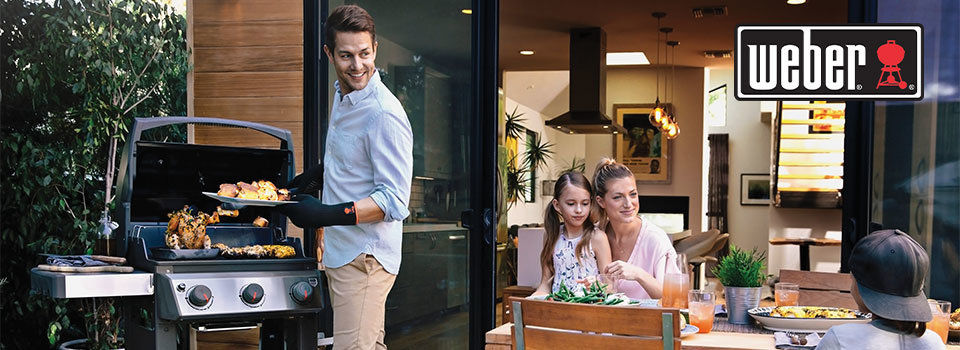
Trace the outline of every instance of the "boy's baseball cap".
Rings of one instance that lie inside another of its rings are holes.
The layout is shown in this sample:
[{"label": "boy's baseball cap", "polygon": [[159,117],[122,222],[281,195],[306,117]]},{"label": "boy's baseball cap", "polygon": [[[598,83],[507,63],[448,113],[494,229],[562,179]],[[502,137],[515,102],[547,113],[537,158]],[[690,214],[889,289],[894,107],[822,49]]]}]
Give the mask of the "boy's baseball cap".
[{"label": "boy's baseball cap", "polygon": [[850,259],[851,272],[858,285],[858,291],[865,306],[874,314],[886,319],[901,321],[928,322],[933,318],[923,289],[924,279],[929,270],[929,258],[923,247],[907,234],[898,230],[882,230],[873,232],[860,240],[854,247]]}]

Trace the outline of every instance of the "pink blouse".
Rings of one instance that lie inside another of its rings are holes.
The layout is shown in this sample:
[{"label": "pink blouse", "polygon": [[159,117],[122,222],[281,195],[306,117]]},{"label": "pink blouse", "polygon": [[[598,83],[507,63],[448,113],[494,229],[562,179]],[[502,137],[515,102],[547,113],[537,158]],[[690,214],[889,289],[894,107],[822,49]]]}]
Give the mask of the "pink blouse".
[{"label": "pink blouse", "polygon": [[[634,248],[627,262],[644,270],[655,278],[662,285],[666,273],[681,273],[677,261],[677,254],[670,239],[663,230],[654,224],[644,220]],[[621,280],[618,286],[618,291],[624,293],[630,298],[639,299],[649,299],[650,297],[646,290],[636,281]]]}]

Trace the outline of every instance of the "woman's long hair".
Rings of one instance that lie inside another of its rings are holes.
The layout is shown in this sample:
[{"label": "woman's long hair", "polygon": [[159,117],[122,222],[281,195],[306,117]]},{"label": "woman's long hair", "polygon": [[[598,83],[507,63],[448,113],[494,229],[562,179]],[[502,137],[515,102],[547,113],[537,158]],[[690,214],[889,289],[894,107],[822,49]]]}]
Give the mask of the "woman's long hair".
[{"label": "woman's long hair", "polygon": [[[544,219],[545,232],[543,250],[542,248],[540,259],[542,266],[547,268],[551,275],[555,274],[553,263],[554,246],[559,238],[561,225],[563,225],[560,215],[551,202],[545,210]],[[592,204],[594,195],[593,190],[588,179],[581,172],[566,172],[559,177],[555,185],[553,200],[559,201],[562,194],[568,185],[578,187],[588,192]],[[580,262],[581,255],[588,255],[588,245],[595,231],[595,226],[592,215],[592,211],[588,211],[588,216],[583,225],[582,236],[575,249],[577,261]]]},{"label": "woman's long hair", "polygon": [[[624,165],[616,162],[613,158],[603,158],[598,163],[595,169],[593,180],[595,197],[604,197],[608,190],[607,185],[609,181],[622,178],[634,178],[632,171]],[[598,220],[599,226],[608,232],[610,231],[609,222],[605,210],[597,203],[594,204],[594,215]]]}]

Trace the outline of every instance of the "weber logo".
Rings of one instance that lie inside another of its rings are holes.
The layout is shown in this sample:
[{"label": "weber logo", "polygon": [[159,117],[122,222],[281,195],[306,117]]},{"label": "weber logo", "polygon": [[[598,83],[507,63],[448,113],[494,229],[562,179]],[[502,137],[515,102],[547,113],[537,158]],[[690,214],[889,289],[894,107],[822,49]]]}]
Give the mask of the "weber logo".
[{"label": "weber logo", "polygon": [[735,53],[736,99],[741,100],[800,100],[823,99],[866,100],[917,100],[922,98],[922,27],[918,25],[850,25],[812,26],[765,25],[761,26],[738,26]]}]

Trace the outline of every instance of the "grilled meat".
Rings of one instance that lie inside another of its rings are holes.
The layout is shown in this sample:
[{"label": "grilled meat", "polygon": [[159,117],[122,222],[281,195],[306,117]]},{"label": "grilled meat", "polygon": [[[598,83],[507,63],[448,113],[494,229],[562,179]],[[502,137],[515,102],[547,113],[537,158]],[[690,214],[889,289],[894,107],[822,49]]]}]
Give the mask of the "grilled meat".
[{"label": "grilled meat", "polygon": [[[206,225],[219,222],[219,217],[216,213],[212,216],[205,213],[194,210],[188,206],[184,206],[184,208],[173,213],[168,214],[169,219],[165,237],[165,243],[169,249],[209,249],[211,243],[210,239],[206,234]],[[192,213],[196,211],[196,215]]]},{"label": "grilled meat", "polygon": [[226,183],[220,185],[220,190],[216,193],[221,196],[230,197],[236,197],[239,193],[239,188],[233,184]]},{"label": "grilled meat", "polygon": [[227,210],[223,209],[219,206],[217,206],[216,210],[216,214],[220,216],[231,217],[236,217],[240,214],[238,210]]},{"label": "grilled meat", "polygon": [[253,225],[257,227],[266,227],[269,223],[270,222],[266,219],[258,216],[253,222]]},{"label": "grilled meat", "polygon": [[295,249],[293,247],[284,245],[258,245],[239,247],[228,247],[222,243],[218,243],[213,246],[221,249],[221,256],[233,258],[250,258],[254,259],[265,258],[275,258],[282,259],[292,257],[296,255]]}]

